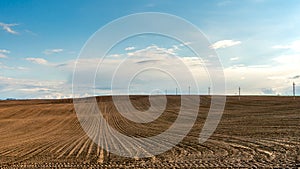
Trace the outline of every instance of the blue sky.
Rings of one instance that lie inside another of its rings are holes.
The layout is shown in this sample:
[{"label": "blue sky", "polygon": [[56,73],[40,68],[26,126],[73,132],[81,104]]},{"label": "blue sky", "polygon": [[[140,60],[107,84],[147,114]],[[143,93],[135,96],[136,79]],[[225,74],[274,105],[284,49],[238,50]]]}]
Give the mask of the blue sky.
[{"label": "blue sky", "polygon": [[[273,94],[290,95],[292,82],[300,83],[300,73],[299,69],[300,61],[300,2],[296,0],[285,1],[281,0],[245,0],[241,1],[235,0],[190,1],[164,0],[151,1],[143,0],[86,1],[70,0],[59,1],[53,0],[34,1],[0,0],[0,98],[12,97],[17,98],[60,98],[72,96],[71,86],[72,72],[75,60],[84,44],[93,33],[108,23],[123,16],[140,12],[160,12],[172,14],[183,18],[197,26],[209,39],[219,56],[223,66],[226,80],[227,94],[236,94],[238,86],[240,85],[244,94]],[[176,42],[161,37],[149,36],[145,38],[135,38],[121,43],[110,51],[111,55],[121,55],[136,52],[148,52],[175,50],[174,46],[181,46]],[[180,57],[188,56],[193,57],[191,53],[183,47],[181,51],[178,50],[174,53]],[[108,85],[101,88],[100,94],[109,94],[110,89]],[[205,93],[209,84],[204,83],[199,93]],[[169,83],[161,84],[163,90],[168,87]],[[173,88],[168,90],[174,92]]]}]

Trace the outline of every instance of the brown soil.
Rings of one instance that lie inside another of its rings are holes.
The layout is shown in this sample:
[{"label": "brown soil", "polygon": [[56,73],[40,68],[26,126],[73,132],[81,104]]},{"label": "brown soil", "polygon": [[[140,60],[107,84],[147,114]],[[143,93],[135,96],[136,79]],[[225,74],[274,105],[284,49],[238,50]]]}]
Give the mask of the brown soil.
[{"label": "brown soil", "polygon": [[[201,104],[197,120],[193,128],[185,139],[172,149],[164,153],[151,158],[137,159],[125,158],[106,152],[85,135],[79,123],[71,100],[32,100],[0,101],[0,167],[14,167],[18,168],[25,167],[48,168],[52,167],[75,168],[95,168],[99,167],[110,168],[189,168],[212,167],[300,167],[300,110],[299,97],[295,100],[291,97],[243,96],[240,101],[234,96],[227,97],[226,107],[221,121],[217,129],[207,142],[203,144],[198,144],[198,137],[206,118],[210,103],[210,96],[200,96]],[[143,124],[138,124],[123,118],[116,110],[110,97],[98,97],[100,110],[105,106],[104,116],[111,125],[122,133],[136,137],[149,137],[162,132],[168,128],[176,118],[179,107],[180,96],[168,96],[168,105],[164,113],[154,122]],[[132,101],[136,108],[144,111],[149,105],[148,98],[144,96],[132,96]]]}]

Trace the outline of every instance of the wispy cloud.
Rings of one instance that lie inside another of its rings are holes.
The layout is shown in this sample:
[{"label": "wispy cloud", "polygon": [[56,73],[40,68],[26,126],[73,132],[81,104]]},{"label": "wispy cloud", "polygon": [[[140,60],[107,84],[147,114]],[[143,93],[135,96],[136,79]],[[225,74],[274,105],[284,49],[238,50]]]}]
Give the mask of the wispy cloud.
[{"label": "wispy cloud", "polygon": [[27,29],[27,30],[24,31],[29,34],[34,36],[38,36],[38,34],[34,32],[32,32],[32,31]]},{"label": "wispy cloud", "polygon": [[46,49],[43,53],[47,55],[55,54],[56,53],[60,53],[64,51],[63,49],[58,48],[56,49]]},{"label": "wispy cloud", "polygon": [[230,61],[234,61],[239,60],[239,57],[234,57],[230,58]]},{"label": "wispy cloud", "polygon": [[300,50],[300,46],[299,48],[300,44],[300,40],[296,40],[290,43],[291,44],[283,45],[278,45],[272,46],[272,48],[277,49],[288,49],[292,50],[297,51],[299,52]]},{"label": "wispy cloud", "polygon": [[299,54],[295,53],[297,54],[287,54],[281,55],[272,59],[274,61],[279,65],[284,65],[288,67],[292,67],[297,68],[299,67],[300,59]]},{"label": "wispy cloud", "polygon": [[146,64],[151,63],[156,63],[160,61],[161,60],[144,60],[142,61],[138,61],[135,63],[140,64],[145,64],[148,63]]},{"label": "wispy cloud", "polygon": [[61,98],[72,97],[71,86],[67,84],[63,81],[51,81],[35,80],[29,79],[13,78],[0,76],[0,89],[1,97],[3,98],[7,97],[24,98],[38,98],[51,99],[55,98],[56,99]]},{"label": "wispy cloud", "polygon": [[132,46],[130,47],[126,47],[125,50],[126,51],[134,50],[136,48]]},{"label": "wispy cloud", "polygon": [[218,41],[211,45],[211,49],[212,48],[214,49],[225,48],[241,44],[241,41],[227,40],[220,40],[222,41]]},{"label": "wispy cloud", "polygon": [[18,67],[14,67],[8,66],[0,62],[0,69],[4,69],[13,70],[27,70],[27,68],[25,67],[20,66]]},{"label": "wispy cloud", "polygon": [[0,58],[7,58],[7,56],[1,53],[0,54]]},{"label": "wispy cloud", "polygon": [[[296,73],[299,72],[299,66],[300,60],[299,55],[296,54],[292,55],[282,55],[275,58],[267,65],[255,65],[249,66],[245,65],[233,66],[225,68],[224,70],[226,78],[226,83],[227,89],[229,93],[235,93],[237,90],[237,84],[243,87],[245,93],[250,94],[272,94],[270,93],[276,94],[287,95],[291,94],[291,82],[294,81],[297,83],[300,83],[300,76]],[[246,78],[240,81],[240,77],[244,77]],[[272,91],[268,89],[274,90]]]},{"label": "wispy cloud", "polygon": [[0,53],[7,53],[7,54],[11,52],[5,49],[0,49]]},{"label": "wispy cloud", "polygon": [[127,53],[128,56],[140,56],[152,58],[155,57],[162,57],[168,55],[175,55],[176,50],[178,50],[178,47],[177,49],[173,47],[171,48],[165,48],[159,47],[156,45],[152,45],[147,47],[143,49],[142,49],[132,52]]},{"label": "wispy cloud", "polygon": [[[107,88],[106,92],[111,90],[112,85],[114,89],[117,89],[119,93],[149,93],[155,89],[169,89],[175,92],[176,82],[177,81],[182,83],[186,86],[193,84],[190,80],[195,76],[196,81],[201,81],[206,87],[209,82],[203,63],[198,57],[189,57],[191,56],[179,57],[176,53],[174,56],[174,48],[172,47],[168,48],[160,47],[156,45],[150,45],[142,49],[127,53],[124,57],[116,58],[108,58],[102,61],[100,65],[98,65],[98,58],[80,59],[76,61],[76,68],[78,71],[77,77],[75,82],[81,89],[84,94],[85,87],[90,85],[88,78],[92,73],[98,67],[97,75],[95,77],[95,87]],[[131,87],[129,92],[127,80],[131,78],[131,76],[142,70],[144,70],[134,78]],[[70,61],[69,64],[62,67],[65,70],[73,71],[73,65]],[[113,79],[117,79],[118,83],[114,84]],[[175,82],[171,76],[175,76],[177,77]],[[186,93],[186,88],[181,90]],[[196,92],[196,88],[193,88],[194,92]],[[94,92],[97,94],[104,94],[102,93]]]},{"label": "wispy cloud", "polygon": [[26,58],[26,60],[31,62],[34,63],[42,65],[47,65],[48,63],[48,61],[42,58]]},{"label": "wispy cloud", "polygon": [[0,27],[2,27],[2,29],[11,34],[18,34],[18,32],[17,32],[11,28],[18,25],[19,24],[8,24],[0,22]]},{"label": "wispy cloud", "polygon": [[0,58],[7,58],[6,54],[9,54],[11,52],[5,49],[0,49]]},{"label": "wispy cloud", "polygon": [[187,46],[193,43],[191,42],[185,42],[179,45],[180,47]]}]

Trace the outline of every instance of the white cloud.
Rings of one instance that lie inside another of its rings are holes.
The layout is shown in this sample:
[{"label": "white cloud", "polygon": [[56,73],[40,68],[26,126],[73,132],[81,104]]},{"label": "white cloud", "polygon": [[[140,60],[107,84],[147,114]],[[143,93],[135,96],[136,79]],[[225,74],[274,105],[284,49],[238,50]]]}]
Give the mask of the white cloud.
[{"label": "white cloud", "polygon": [[165,48],[159,47],[155,45],[150,45],[152,46],[149,46],[143,49],[132,52],[127,53],[128,56],[136,56],[141,57],[142,55],[142,58],[147,57],[153,58],[154,57],[162,57],[168,55],[176,55],[175,50],[176,52],[176,48]]},{"label": "white cloud", "polygon": [[220,40],[222,41],[218,41],[211,45],[211,49],[212,48],[214,49],[225,48],[241,44],[241,41],[227,40]]},{"label": "white cloud", "polygon": [[4,53],[9,54],[11,52],[5,49],[0,49],[0,53]]},{"label": "white cloud", "polygon": [[34,36],[38,36],[38,34],[34,32],[32,32],[32,31],[27,29],[27,30],[24,31],[29,34]]},{"label": "white cloud", "polygon": [[0,58],[6,58],[8,57],[4,54],[0,53]]},{"label": "white cloud", "polygon": [[300,40],[295,40],[297,41],[294,41],[287,45],[278,45],[272,46],[272,48],[277,49],[288,49],[298,52],[300,52]]},{"label": "white cloud", "polygon": [[230,61],[234,61],[239,60],[239,57],[234,57],[230,58]]},{"label": "white cloud", "polygon": [[[182,72],[184,64],[188,68],[195,78],[196,81],[200,83],[200,92],[207,93],[207,88],[210,84],[209,76],[206,71],[205,66],[205,62],[201,61],[198,57],[179,57],[176,55],[171,54],[169,48],[164,48],[154,45],[152,45],[145,48],[130,53],[126,56],[117,58],[105,59],[99,67],[95,81],[97,86],[105,88],[107,89],[100,92],[109,91],[115,70],[117,75],[114,80],[118,82],[118,88],[120,93],[124,92],[122,86],[127,86],[125,78],[133,78],[129,75],[133,72],[137,73],[137,69],[156,67],[160,68],[162,70],[166,70],[176,77],[178,81],[186,80],[186,86],[188,86],[189,82],[186,77],[186,73]],[[224,71],[226,80],[227,94],[235,94],[239,85],[242,89],[242,94],[270,94],[266,89],[272,89],[273,93],[276,94],[288,95],[290,91],[291,80],[290,77],[294,77],[298,71],[298,67],[300,62],[295,55],[291,56],[285,56],[277,57],[271,65],[254,65],[248,66],[241,64],[225,68]],[[166,80],[170,78],[157,71],[149,71],[151,72],[139,75],[133,81],[134,87],[145,93],[149,90],[151,85],[160,89],[163,91],[167,88],[170,92],[174,91],[175,85]],[[99,59],[98,58],[92,59],[79,60],[81,63],[80,72],[84,72],[82,75],[82,83],[86,83],[84,78],[90,75],[94,77],[94,71],[97,68]],[[70,61],[68,70],[72,71],[73,67]],[[230,60],[235,60],[239,59],[238,57],[234,57]],[[300,79],[293,79],[293,80],[300,83]],[[286,59],[290,60],[288,63]]]},{"label": "white cloud", "polygon": [[26,58],[26,60],[37,64],[46,65],[48,64],[48,61],[42,58]]},{"label": "white cloud", "polygon": [[56,53],[60,53],[64,51],[65,50],[61,49],[57,48],[59,49],[46,49],[43,53],[47,55],[55,54]]},{"label": "white cloud", "polygon": [[[96,88],[102,92],[96,94],[102,94],[107,92],[111,93],[111,84],[114,82],[118,82],[113,84],[114,89],[113,92],[117,90],[118,94],[123,93],[123,94],[127,93],[128,85],[130,86],[130,92],[137,93],[146,93],[151,91],[154,89],[159,89],[163,90],[167,89],[171,92],[175,92],[176,82],[168,73],[176,78],[177,81],[184,83],[182,90],[182,92],[187,92],[189,84],[193,84],[190,77],[194,77],[196,82],[201,82],[207,91],[207,85],[209,82],[207,74],[201,61],[198,57],[178,57],[178,55],[174,55],[174,51],[173,47],[169,48],[164,48],[156,45],[152,45],[133,52],[126,53],[128,54],[121,57],[109,57],[103,60],[98,68],[99,58],[93,58],[81,59],[77,61],[76,70],[78,73],[76,80],[80,86],[86,87],[93,84],[89,82],[89,78],[95,79]],[[61,67],[63,69],[68,69],[69,71],[73,71],[73,63],[71,62]],[[80,92],[87,93],[84,89],[80,88]],[[195,86],[192,90],[197,93]],[[97,70],[96,78],[94,77],[95,73],[95,70]],[[128,82],[128,80],[132,79],[132,83]],[[145,69],[145,72],[141,71]],[[133,74],[137,73],[136,76]]]},{"label": "white cloud", "polygon": [[16,69],[23,70],[27,70],[28,68],[20,66],[15,68],[18,68]]},{"label": "white cloud", "polygon": [[20,67],[22,66],[16,67],[14,67],[8,66],[0,62],[0,69],[4,69],[15,70],[27,70],[27,68],[25,67]]},{"label": "white cloud", "polygon": [[0,22],[0,27],[2,27],[2,29],[11,34],[18,34],[18,32],[14,31],[11,27],[19,25],[17,24],[8,24]]},{"label": "white cloud", "polygon": [[6,54],[9,54],[11,52],[5,49],[0,49],[0,58],[7,58]]},{"label": "white cloud", "polygon": [[276,63],[280,65],[284,65],[288,67],[295,67],[295,68],[299,67],[300,59],[300,55],[298,54],[290,54],[288,55],[281,55],[277,57],[276,57],[273,59]]},{"label": "white cloud", "polygon": [[270,63],[273,65],[259,65],[249,66],[241,65],[229,67],[224,69],[225,74],[227,83],[226,83],[228,94],[232,94],[237,93],[238,86],[241,86],[243,94],[270,94],[291,95],[291,88],[292,80],[296,82],[300,82],[300,79],[290,79],[296,75],[299,71],[298,67],[300,62],[300,58],[295,55],[286,55],[284,56],[280,56],[275,58],[273,63]]},{"label": "white cloud", "polygon": [[114,58],[118,58],[123,56],[123,54],[112,54],[110,55],[109,56],[109,57]]},{"label": "white cloud", "polygon": [[187,46],[193,43],[191,42],[185,42],[179,45],[180,47]]},{"label": "white cloud", "polygon": [[173,45],[173,49],[176,50],[180,50],[180,49],[177,45]]},{"label": "white cloud", "polygon": [[9,78],[9,77],[0,76],[0,88],[1,98],[28,98],[49,99],[56,99],[72,97],[72,93],[70,85],[63,81],[56,81],[38,80]]},{"label": "white cloud", "polygon": [[[200,93],[207,93],[207,87],[210,85],[209,76],[206,72],[204,62],[197,57],[177,57],[174,47],[168,48],[164,48],[156,45],[152,45],[139,50],[131,51],[127,54],[111,54],[115,57],[108,57],[98,66],[99,58],[91,58],[81,59],[77,61],[78,74],[80,81],[78,82],[90,87],[85,78],[91,76],[94,78],[95,70],[97,70],[95,81],[95,90],[97,95],[108,94],[112,94],[110,87],[114,77],[115,85],[114,91],[118,90],[119,94],[127,92],[128,83],[126,82],[126,78],[133,78],[131,86],[130,91],[147,94],[154,88],[164,91],[166,89],[171,93],[175,91],[176,83],[173,83],[172,78],[162,72],[153,70],[139,74],[134,79],[131,75],[145,68],[156,67],[167,72],[176,77],[176,80],[183,81],[186,85],[181,89],[183,92],[187,90],[186,86],[190,83],[187,75],[191,73],[181,71],[188,67],[196,81],[200,83]],[[237,87],[241,86],[242,90],[242,94],[267,94],[272,92],[274,94],[289,94],[290,90],[291,80],[300,83],[300,79],[290,79],[297,74],[300,61],[298,55],[285,55],[274,58],[272,65],[261,65],[253,66],[237,65],[230,67],[224,69],[226,80],[227,94],[233,94],[237,92]],[[24,82],[24,85],[15,86],[11,84],[8,88],[12,90],[15,87],[17,92],[25,94],[32,92],[36,94],[36,97],[47,98],[58,98],[71,96],[69,92],[66,92],[61,89],[69,89],[72,83],[71,80],[64,84],[56,84],[50,85],[46,82],[41,85],[36,86],[37,81],[29,83],[34,87],[27,87],[28,82]],[[71,60],[64,64],[60,64],[58,68],[63,70],[71,75],[73,71],[75,61]],[[48,62],[44,59],[40,58],[27,58],[27,60],[35,63],[54,66],[54,64]],[[237,60],[239,57],[233,57],[229,60]],[[18,80],[10,80],[15,83]],[[6,85],[2,85],[4,90]],[[116,70],[116,76],[113,76]]]},{"label": "white cloud", "polygon": [[134,50],[136,48],[132,46],[133,47],[126,47],[125,50],[126,51]]}]

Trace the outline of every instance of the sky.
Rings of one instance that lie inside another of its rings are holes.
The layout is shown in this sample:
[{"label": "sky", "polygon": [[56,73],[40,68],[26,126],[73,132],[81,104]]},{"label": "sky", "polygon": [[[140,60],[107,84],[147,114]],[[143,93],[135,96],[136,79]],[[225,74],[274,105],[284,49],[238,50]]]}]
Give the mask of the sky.
[{"label": "sky", "polygon": [[[0,0],[0,99],[11,98],[29,99],[34,98],[64,98],[73,97],[72,88],[73,73],[76,60],[87,41],[95,32],[109,23],[121,17],[132,14],[146,12],[160,12],[178,16],[193,24],[201,30],[211,44],[211,48],[217,52],[224,71],[227,95],[236,95],[240,85],[242,94],[265,95],[292,95],[292,82],[296,83],[296,94],[300,95],[300,30],[300,2],[296,0],[285,1],[281,0],[219,0],[203,1],[193,0],[189,1],[169,0],[114,0],[110,1],[56,0],[30,0],[26,1],[18,0]],[[116,92],[120,94],[128,92],[142,94],[147,94],[156,92],[174,94],[176,90],[176,80],[166,72],[153,70],[138,74],[132,80],[129,85],[124,80],[132,67],[138,63],[144,67],[157,66],[174,72],[180,80],[184,80],[185,76],[179,74],[184,70],[175,66],[180,62],[188,67],[199,85],[198,89],[190,88],[192,94],[206,94],[210,83],[209,76],[205,71],[205,65],[186,45],[191,42],[182,43],[168,37],[148,34],[129,38],[117,44],[109,51],[107,59],[97,73],[94,86],[96,95],[105,95],[112,94],[112,83],[116,83]],[[83,71],[97,68],[89,66],[96,60],[84,60],[85,66]],[[187,80],[178,92],[187,94],[189,84]],[[112,79],[113,74],[119,67],[120,71],[117,81]],[[122,69],[117,65],[124,63]],[[126,62],[122,62],[123,58],[127,58]],[[91,73],[91,70],[84,73]],[[192,65],[201,65],[196,67]]]}]

